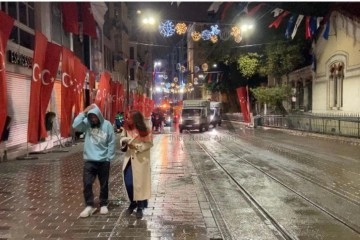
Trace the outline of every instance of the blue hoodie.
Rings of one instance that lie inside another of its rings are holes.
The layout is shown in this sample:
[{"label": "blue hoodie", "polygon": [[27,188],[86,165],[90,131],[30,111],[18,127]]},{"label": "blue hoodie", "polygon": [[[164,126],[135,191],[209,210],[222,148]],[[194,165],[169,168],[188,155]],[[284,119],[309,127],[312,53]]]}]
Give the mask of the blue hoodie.
[{"label": "blue hoodie", "polygon": [[87,114],[96,114],[100,121],[100,128],[91,128],[90,124],[88,120],[87,115],[82,112],[75,118],[72,127],[78,131],[85,133],[85,139],[83,155],[84,160],[97,161],[110,161],[114,159],[115,155],[115,135],[114,130],[110,122],[104,118],[99,108],[95,104],[95,108],[91,109]]}]

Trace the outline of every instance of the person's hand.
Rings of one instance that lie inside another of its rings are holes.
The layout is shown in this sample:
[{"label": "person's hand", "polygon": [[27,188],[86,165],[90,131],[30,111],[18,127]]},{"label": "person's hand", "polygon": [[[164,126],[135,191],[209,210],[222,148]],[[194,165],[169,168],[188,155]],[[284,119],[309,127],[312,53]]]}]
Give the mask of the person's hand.
[{"label": "person's hand", "polygon": [[136,148],[133,143],[129,143],[131,144],[128,144],[128,147],[131,149],[136,149]]},{"label": "person's hand", "polygon": [[96,107],[94,106],[96,105],[93,104],[89,105],[89,106],[85,108],[83,112],[86,114],[87,114],[87,112]]}]

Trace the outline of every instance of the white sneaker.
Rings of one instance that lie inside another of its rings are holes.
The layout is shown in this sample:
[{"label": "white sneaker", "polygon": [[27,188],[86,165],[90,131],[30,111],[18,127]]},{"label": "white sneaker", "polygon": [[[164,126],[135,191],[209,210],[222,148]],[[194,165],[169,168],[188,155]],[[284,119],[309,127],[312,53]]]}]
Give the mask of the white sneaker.
[{"label": "white sneaker", "polygon": [[102,206],[100,209],[100,214],[108,214],[109,211],[108,210],[107,206]]},{"label": "white sneaker", "polygon": [[96,208],[91,207],[93,206],[88,206],[80,213],[80,217],[83,218],[85,218],[91,216],[96,210]]}]

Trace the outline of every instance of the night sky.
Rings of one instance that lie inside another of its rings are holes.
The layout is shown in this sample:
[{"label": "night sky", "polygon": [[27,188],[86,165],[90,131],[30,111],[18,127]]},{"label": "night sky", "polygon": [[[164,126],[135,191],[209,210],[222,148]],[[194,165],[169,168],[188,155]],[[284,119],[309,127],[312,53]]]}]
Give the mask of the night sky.
[{"label": "night sky", "polygon": [[[329,3],[325,2],[266,2],[266,7],[261,8],[253,18],[256,23],[256,28],[252,36],[248,40],[247,44],[258,44],[265,43],[272,40],[274,34],[284,35],[288,18],[285,19],[278,29],[273,28],[269,29],[268,26],[276,19],[272,16],[271,12],[276,6],[289,11],[294,14],[301,14],[315,16],[325,16],[328,11]],[[128,2],[129,9],[135,14],[136,10],[141,10],[143,13],[149,10],[156,13],[161,21],[168,20],[172,20],[178,22],[183,21],[187,23],[193,22],[214,24],[218,23],[222,8],[220,7],[217,17],[208,13],[208,8],[214,2],[180,2],[179,6],[177,2]],[[168,38],[162,37],[156,28],[153,32],[147,32],[149,41],[153,44],[160,45],[156,47],[159,53],[166,52],[166,46],[172,46],[185,37],[176,35]],[[246,4],[246,2],[233,2],[227,13],[230,17],[220,22],[220,24],[233,24],[245,14],[240,15],[233,19],[230,15],[238,12],[241,8],[241,4]],[[248,9],[250,10],[261,2],[249,2]],[[298,37],[304,37],[304,32],[303,27],[299,27]],[[245,44],[244,41],[238,45]]]}]

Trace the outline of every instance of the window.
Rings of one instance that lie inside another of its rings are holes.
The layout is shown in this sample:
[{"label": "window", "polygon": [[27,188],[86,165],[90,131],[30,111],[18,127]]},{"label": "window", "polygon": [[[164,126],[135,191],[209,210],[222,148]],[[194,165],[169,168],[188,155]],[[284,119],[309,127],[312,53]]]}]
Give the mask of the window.
[{"label": "window", "polygon": [[70,48],[70,34],[64,31],[63,26],[62,28],[61,13],[60,3],[58,2],[54,2],[52,3],[51,4],[51,30],[52,40],[60,45],[62,45],[68,48]]},{"label": "window", "polygon": [[35,33],[34,28],[35,30],[35,23],[34,2],[2,2],[0,6],[2,11],[6,12],[9,16],[13,17],[15,20],[14,26],[10,35],[9,40],[13,41],[13,42],[22,46],[29,49],[34,49]]},{"label": "window", "polygon": [[338,61],[330,65],[330,70],[329,68],[330,73],[329,82],[329,105],[331,109],[339,109],[343,107],[343,90],[344,70],[344,63]]},{"label": "window", "polygon": [[104,46],[104,54],[105,60],[104,58],[105,69],[109,70],[110,71],[114,70],[113,69],[113,57],[112,52],[108,47]]}]

